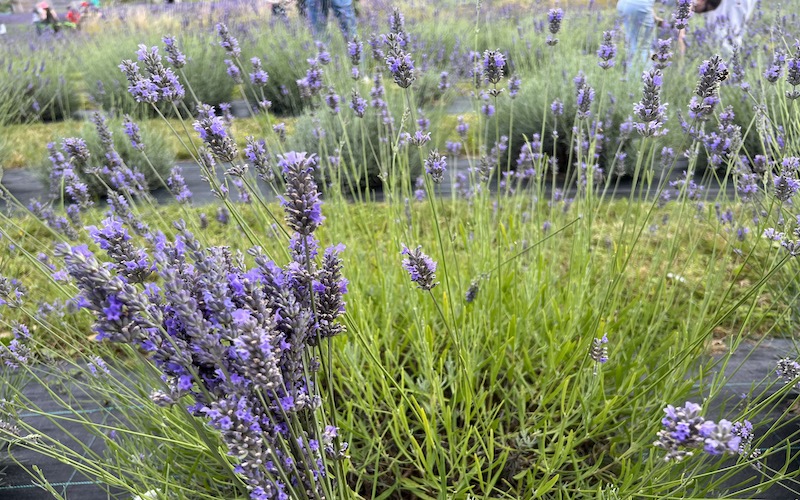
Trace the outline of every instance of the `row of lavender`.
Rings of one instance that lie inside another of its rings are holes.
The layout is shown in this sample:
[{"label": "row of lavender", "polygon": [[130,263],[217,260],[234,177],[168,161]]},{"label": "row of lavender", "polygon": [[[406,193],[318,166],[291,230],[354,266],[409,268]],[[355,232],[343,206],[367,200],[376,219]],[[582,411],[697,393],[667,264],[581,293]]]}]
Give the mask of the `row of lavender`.
[{"label": "row of lavender", "polygon": [[[81,460],[66,444],[41,435],[20,416],[36,405],[12,387],[3,406],[2,433],[16,444],[64,458],[105,483],[140,496],[199,498],[479,497],[484,496],[595,498],[745,496],[798,473],[774,468],[767,459],[783,456],[792,446],[762,448],[765,426],[748,422],[772,402],[754,389],[732,414],[708,420],[689,398],[706,341],[722,327],[733,350],[752,331],[767,332],[795,326],[787,312],[799,292],[793,282],[800,235],[793,202],[799,188],[795,118],[800,46],[787,58],[779,49],[765,66],[742,50],[729,62],[714,54],[702,62],[692,97],[671,104],[687,108],[685,119],[667,113],[665,86],[685,80],[663,41],[654,65],[635,84],[639,102],[625,107],[603,87],[615,85],[616,34],[607,31],[592,66],[574,76],[570,95],[543,69],[524,78],[525,61],[554,61],[586,43],[560,33],[564,11],[549,11],[541,55],[527,56],[500,49],[469,54],[463,76],[471,79],[475,116],[458,119],[446,145],[451,154],[467,153],[469,168],[458,181],[464,197],[450,202],[431,196],[449,169],[448,158],[435,147],[432,112],[418,110],[419,48],[397,9],[389,17],[389,33],[333,50],[319,42],[296,86],[316,148],[294,148],[302,123],[293,131],[264,113],[263,138],[248,138],[241,152],[224,117],[198,98],[184,72],[192,57],[173,37],[164,37],[166,65],[157,47],[140,46],[136,60],[121,61],[128,93],[156,114],[196,110],[174,130],[219,200],[216,228],[195,209],[177,168],[163,182],[179,203],[167,210],[153,204],[138,168],[121,160],[104,119],[94,119],[104,147],[102,168],[87,168],[92,155],[80,137],[52,146],[52,203],[31,206],[32,218],[3,217],[4,239],[14,250],[3,262],[24,277],[45,276],[43,289],[63,302],[59,314],[37,312],[18,279],[2,278],[3,323],[17,336],[3,352],[8,365],[48,383],[31,362],[41,355],[56,366],[47,375],[58,379],[65,365],[87,373],[78,383],[85,395],[114,402],[124,414],[110,425],[96,426],[53,389],[70,418],[82,422],[107,444],[108,454]],[[261,60],[245,59],[233,25],[215,26],[226,72],[244,96],[255,95],[261,110],[268,110],[270,74]],[[702,152],[709,158],[709,174],[736,184],[737,200],[710,200],[692,178]],[[605,198],[623,172],[657,190],[660,196],[617,204]],[[760,150],[743,149],[744,133],[728,106],[744,98],[759,105],[752,123]],[[318,251],[323,220],[318,182],[328,188],[328,233],[349,244]],[[387,203],[365,207],[344,202],[345,189],[369,201],[371,175],[382,185]],[[772,383],[788,394],[798,375],[797,364],[787,358]],[[688,173],[678,181],[654,178],[654,167],[674,170],[678,154],[688,160]],[[282,195],[283,222],[255,184],[257,177]],[[107,188],[108,212],[94,209],[86,178]],[[724,479],[752,466],[755,474],[736,491],[723,491]],[[766,83],[745,85],[743,60],[752,61]],[[513,116],[537,110],[547,115],[535,127],[519,125]],[[137,123],[127,120],[124,133],[147,156]],[[82,324],[88,317],[102,344],[84,345]],[[448,92],[452,72],[436,75],[436,90]],[[689,17],[687,2],[677,4],[675,28]],[[52,351],[53,342],[78,350],[77,359]],[[557,178],[576,184],[574,198],[557,189]],[[715,474],[722,460],[731,456],[737,465]],[[712,400],[721,387],[713,383],[705,397]],[[767,285],[773,300],[766,306],[761,295]],[[721,83],[736,82],[726,99]],[[615,126],[614,115],[632,116]],[[335,84],[349,81],[347,94]]]}]

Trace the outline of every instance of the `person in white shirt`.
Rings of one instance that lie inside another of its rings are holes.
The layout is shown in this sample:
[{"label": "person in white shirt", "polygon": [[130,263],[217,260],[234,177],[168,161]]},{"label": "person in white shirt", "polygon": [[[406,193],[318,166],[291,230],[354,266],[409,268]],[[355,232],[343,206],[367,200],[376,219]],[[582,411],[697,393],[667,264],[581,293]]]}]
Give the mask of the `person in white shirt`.
[{"label": "person in white shirt", "polygon": [[725,57],[730,57],[733,53],[734,46],[741,46],[747,22],[752,15],[758,0],[722,0],[720,6],[715,10],[708,13],[706,22],[717,41]]}]

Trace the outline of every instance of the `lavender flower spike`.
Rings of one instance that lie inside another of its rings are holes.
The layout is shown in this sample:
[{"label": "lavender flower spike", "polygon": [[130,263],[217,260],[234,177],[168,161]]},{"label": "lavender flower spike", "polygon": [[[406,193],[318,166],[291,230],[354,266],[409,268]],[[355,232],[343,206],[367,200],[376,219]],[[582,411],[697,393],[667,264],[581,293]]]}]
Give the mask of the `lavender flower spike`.
[{"label": "lavender flower spike", "polygon": [[651,69],[644,73],[642,77],[644,85],[642,100],[634,105],[634,111],[640,122],[635,125],[636,129],[641,135],[646,137],[663,135],[668,131],[662,127],[666,120],[666,104],[661,104],[660,97],[660,92],[662,84],[662,75],[658,69]]},{"label": "lavender flower spike", "polygon": [[[561,25],[563,19],[564,11],[560,8],[551,9],[548,13],[548,24],[549,30],[552,35],[556,35],[560,31]],[[558,43],[558,39],[553,36],[548,35],[546,42],[548,45],[553,46]]]},{"label": "lavender flower spike", "polygon": [[424,161],[426,172],[431,175],[431,178],[435,184],[440,184],[443,180],[447,165],[445,157],[439,154],[438,150],[434,149],[429,152],[428,158]]},{"label": "lavender flower spike", "polygon": [[491,84],[498,84],[504,75],[504,69],[506,62],[502,53],[498,50],[488,50],[484,52],[483,59],[483,65],[484,79]]},{"label": "lavender flower spike", "polygon": [[304,152],[292,152],[280,156],[278,165],[282,170],[286,179],[286,193],[281,199],[281,203],[286,212],[286,222],[291,229],[304,236],[311,235],[322,222],[324,218],[321,213],[321,204],[317,187],[312,175],[316,161],[315,157]]},{"label": "lavender flower spike", "polygon": [[720,82],[727,78],[728,74],[727,67],[719,55],[714,55],[710,59],[703,62],[699,68],[700,80],[695,90],[695,96],[692,97],[689,107],[689,116],[694,119],[701,121],[707,120],[713,113],[715,107],[719,102],[719,92]]},{"label": "lavender flower spike", "polygon": [[677,8],[673,16],[673,29],[680,30],[685,29],[688,25],[689,20],[694,12],[694,0],[678,0],[677,4]]},{"label": "lavender flower spike", "polygon": [[608,69],[614,66],[615,64],[614,58],[616,55],[617,50],[613,40],[615,33],[614,31],[604,31],[603,36],[603,41],[597,52],[597,55],[600,60],[597,64],[603,69]]},{"label": "lavender flower spike", "polygon": [[413,61],[410,54],[402,49],[402,43],[404,39],[400,36],[390,33],[387,37],[387,43],[389,46],[389,52],[386,58],[386,62],[396,84],[402,88],[408,88],[415,80],[415,69]]},{"label": "lavender flower spike", "polygon": [[238,156],[238,149],[235,141],[231,138],[226,129],[221,118],[213,114],[213,107],[211,107],[210,112],[194,122],[193,127],[198,133],[200,137],[218,160],[222,162],[231,162]]},{"label": "lavender flower spike", "polygon": [[435,272],[438,264],[421,251],[421,245],[412,251],[403,244],[403,249],[400,254],[409,256],[401,262],[403,266],[409,274],[413,282],[417,283],[418,287],[423,290],[430,291],[437,285]]}]

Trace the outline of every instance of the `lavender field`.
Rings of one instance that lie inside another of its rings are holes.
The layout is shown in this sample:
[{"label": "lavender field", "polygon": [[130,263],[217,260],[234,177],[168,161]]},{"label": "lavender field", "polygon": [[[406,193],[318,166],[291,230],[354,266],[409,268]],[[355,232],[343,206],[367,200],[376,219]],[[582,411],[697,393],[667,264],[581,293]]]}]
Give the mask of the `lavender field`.
[{"label": "lavender field", "polygon": [[[796,4],[757,6],[740,41],[685,0],[657,3],[653,45],[633,53],[614,4],[555,5],[512,1],[358,2],[357,36],[344,35],[332,15],[326,31],[313,30],[291,4],[282,15],[266,3],[246,0],[145,6],[110,6],[77,29],[37,35],[27,26],[13,26],[0,49],[0,170],[30,170],[47,186],[38,200],[18,199],[0,182],[0,356],[3,360],[0,423],[3,463],[14,463],[16,453],[35,452],[73,468],[113,499],[469,499],[792,498],[798,494],[798,363],[800,215],[794,208],[800,188],[800,51]],[[763,343],[784,346],[762,378],[730,385],[738,369]],[[23,463],[45,498],[65,498],[36,464]],[[32,386],[47,392],[47,404],[30,396]],[[86,408],[111,408],[100,422]]]}]

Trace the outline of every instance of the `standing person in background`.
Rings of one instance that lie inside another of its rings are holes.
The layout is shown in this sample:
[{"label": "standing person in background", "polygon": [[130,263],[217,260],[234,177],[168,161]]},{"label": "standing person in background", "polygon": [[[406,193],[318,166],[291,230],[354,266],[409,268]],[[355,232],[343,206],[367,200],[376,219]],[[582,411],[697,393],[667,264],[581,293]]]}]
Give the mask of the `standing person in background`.
[{"label": "standing person in background", "polygon": [[44,27],[49,26],[56,33],[59,31],[60,27],[58,23],[57,15],[52,7],[48,3],[43,1],[37,4],[36,5],[33,12],[33,24],[36,26],[37,34],[41,35]]},{"label": "standing person in background", "polygon": [[[693,11],[698,14],[711,13],[716,10],[720,5],[722,0],[695,0],[693,6]],[[677,37],[678,41],[678,48],[681,55],[685,54],[686,47],[685,40],[685,29],[680,29]],[[737,0],[728,0],[732,2]]]},{"label": "standing person in background", "polygon": [[[272,15],[278,16],[286,18],[287,17],[286,4],[289,3],[285,0],[277,0],[272,3]],[[306,0],[298,0],[296,1],[298,13],[302,19],[307,17],[306,4]]]},{"label": "standing person in background", "polygon": [[314,37],[318,39],[323,37],[326,31],[328,14],[330,9],[332,9],[336,18],[338,19],[341,29],[344,34],[345,38],[350,39],[354,38],[356,34],[356,20],[353,0],[306,0],[306,6]]},{"label": "standing person in background", "polygon": [[713,32],[724,57],[730,57],[733,53],[734,46],[741,47],[746,24],[754,11],[757,0],[722,0],[720,6],[709,13],[707,17],[707,24]]},{"label": "standing person in background", "polygon": [[650,54],[655,35],[655,26],[662,21],[655,16],[654,9],[654,0],[618,0],[617,11],[623,22],[626,44],[626,58],[627,66],[637,74],[644,69]]}]

